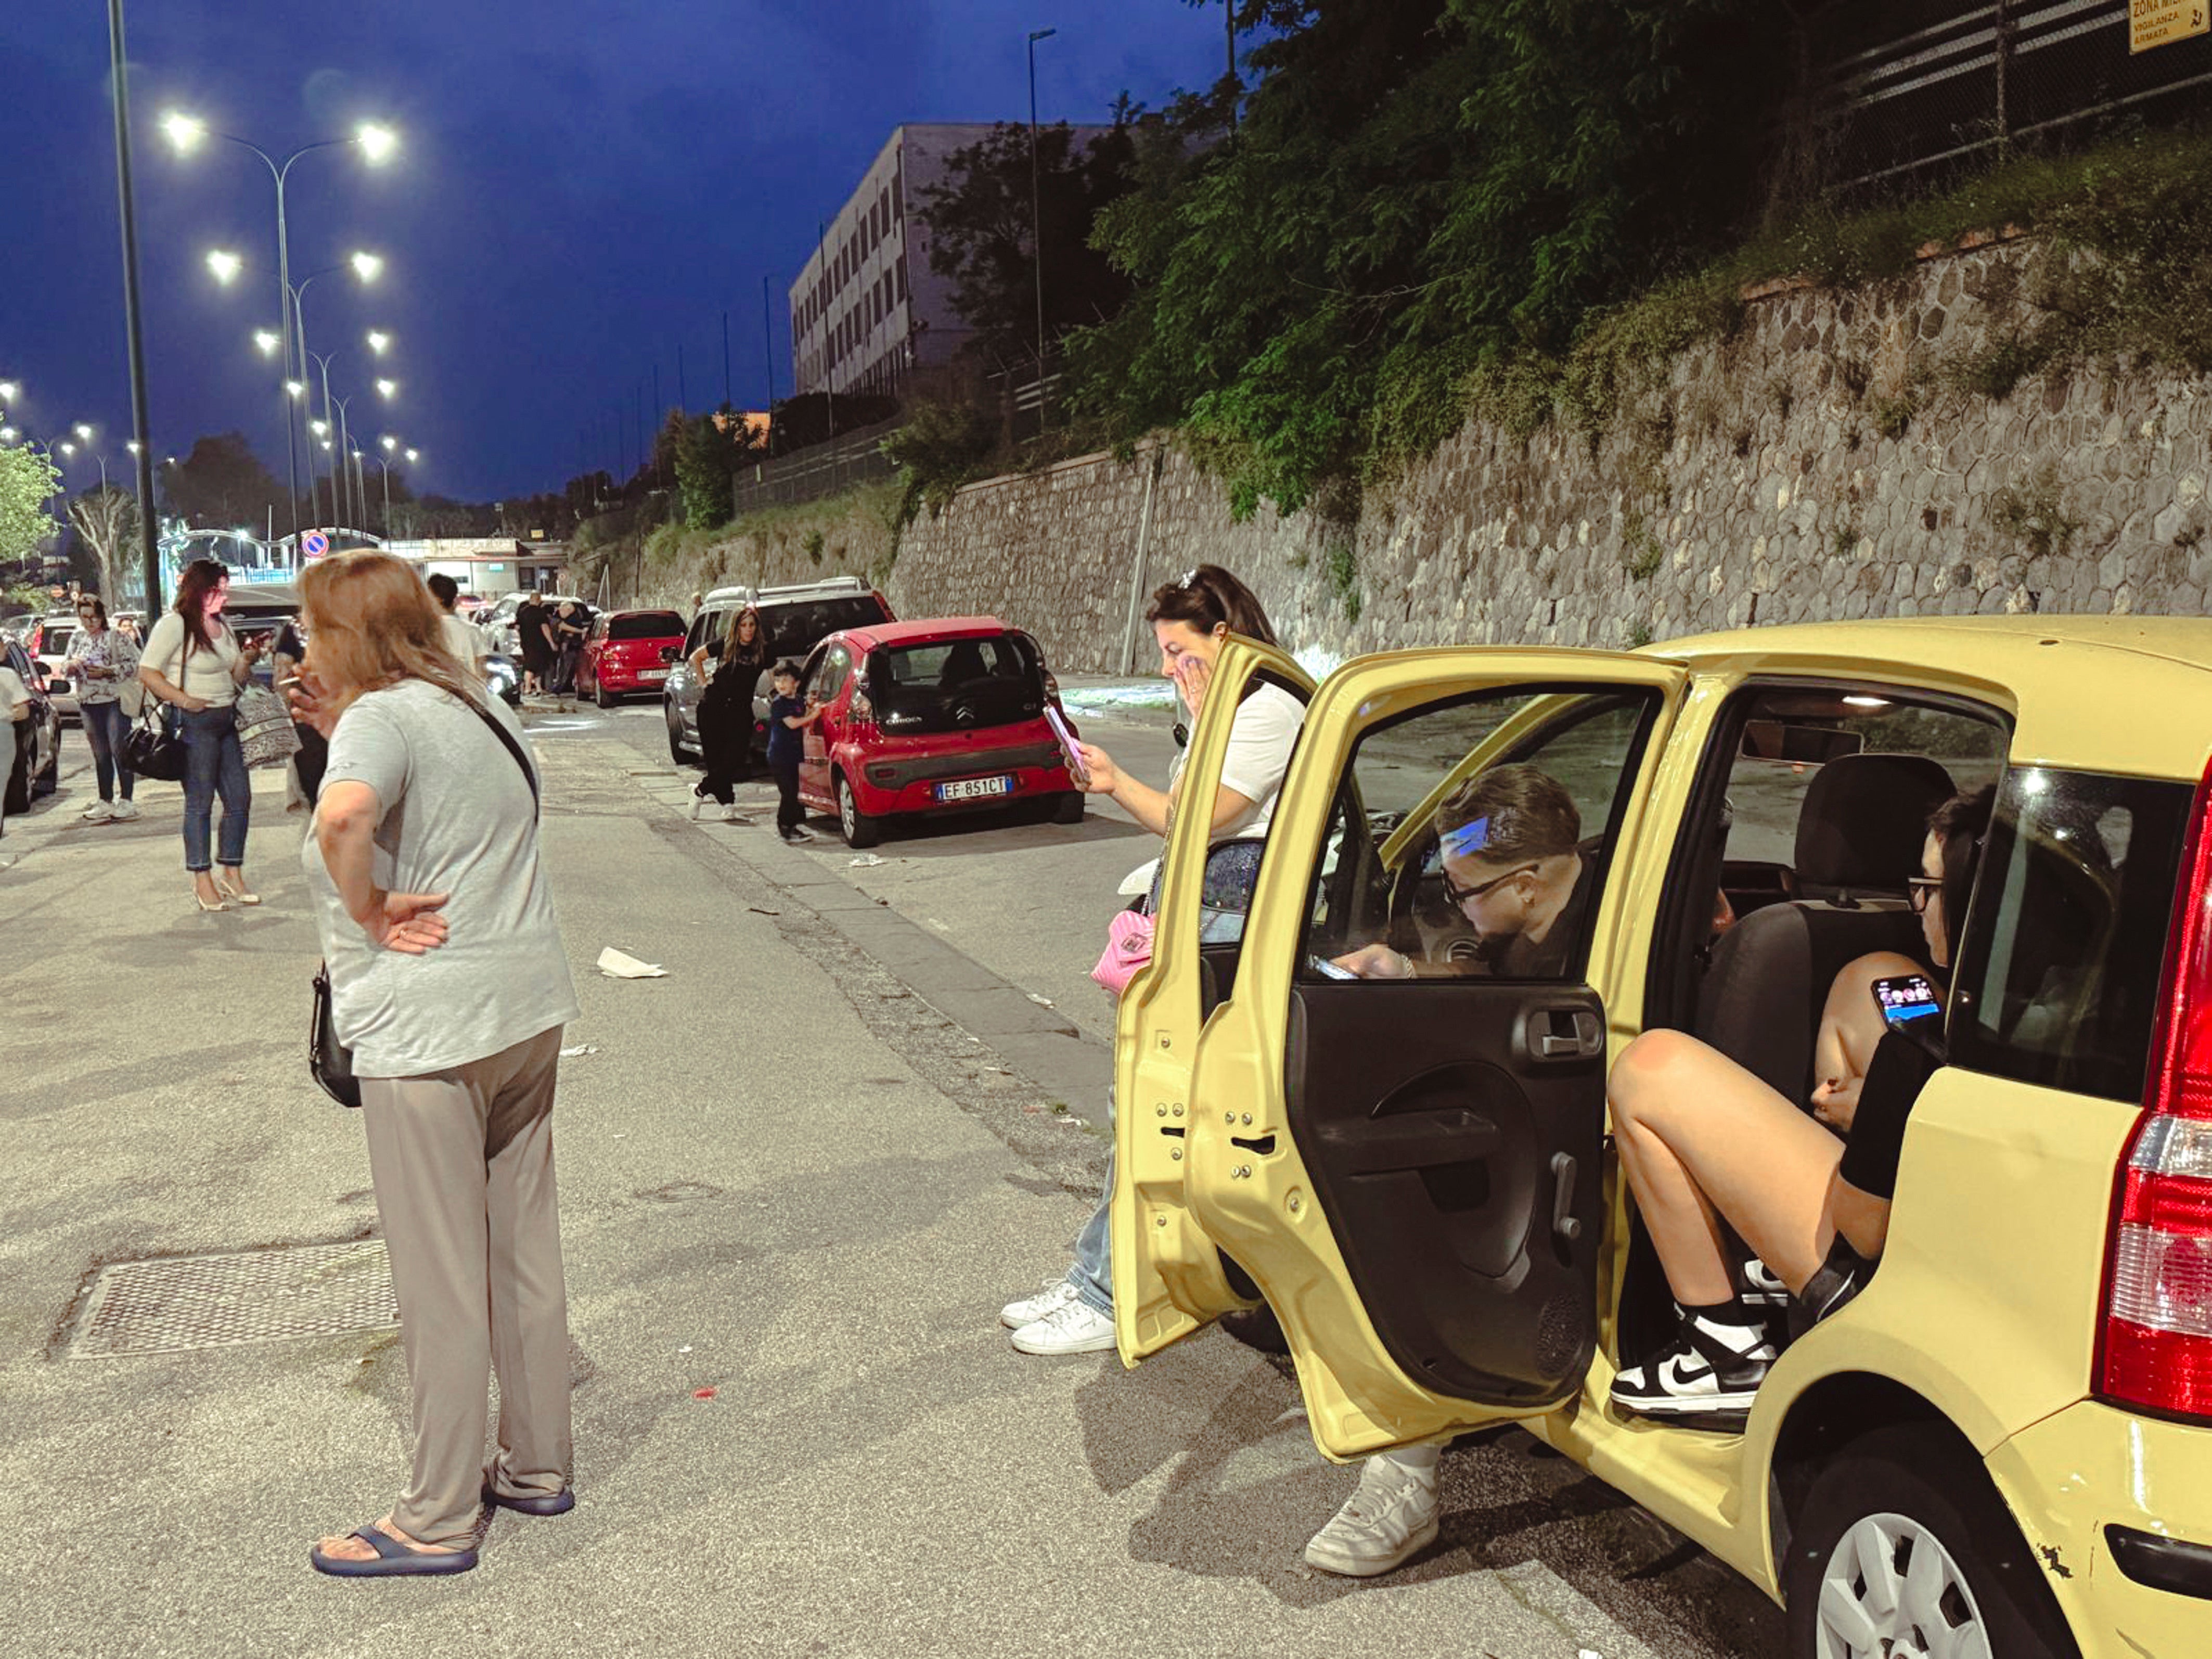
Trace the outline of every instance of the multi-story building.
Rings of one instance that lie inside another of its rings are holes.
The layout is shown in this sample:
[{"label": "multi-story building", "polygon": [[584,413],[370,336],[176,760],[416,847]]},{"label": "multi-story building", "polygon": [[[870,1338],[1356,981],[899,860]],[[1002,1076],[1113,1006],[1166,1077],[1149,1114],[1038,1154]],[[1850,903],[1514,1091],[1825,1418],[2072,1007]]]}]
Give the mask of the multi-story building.
[{"label": "multi-story building", "polygon": [[[789,289],[794,386],[799,392],[896,392],[917,368],[951,365],[972,333],[951,305],[951,283],[929,266],[929,228],[915,210],[915,192],[946,179],[951,155],[989,137],[991,125],[909,125],[896,127],[846,203],[823,228],[817,248]],[[1109,127],[1073,127],[1076,143],[1086,146]]]}]

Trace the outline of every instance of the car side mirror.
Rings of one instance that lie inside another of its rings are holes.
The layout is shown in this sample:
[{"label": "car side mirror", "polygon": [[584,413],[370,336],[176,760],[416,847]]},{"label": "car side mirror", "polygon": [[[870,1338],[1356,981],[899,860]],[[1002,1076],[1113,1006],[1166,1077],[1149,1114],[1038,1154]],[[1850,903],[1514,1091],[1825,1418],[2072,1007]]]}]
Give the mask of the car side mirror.
[{"label": "car side mirror", "polygon": [[677,661],[679,654],[678,648],[672,646],[664,646],[659,651],[659,660],[664,664],[672,664]]}]

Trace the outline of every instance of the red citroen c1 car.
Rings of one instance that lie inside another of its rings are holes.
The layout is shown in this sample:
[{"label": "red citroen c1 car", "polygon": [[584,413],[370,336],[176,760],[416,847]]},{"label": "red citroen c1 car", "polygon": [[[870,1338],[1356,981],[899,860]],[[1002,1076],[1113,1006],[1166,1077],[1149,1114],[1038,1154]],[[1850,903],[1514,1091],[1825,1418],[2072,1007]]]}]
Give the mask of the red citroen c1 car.
[{"label": "red citroen c1 car", "polygon": [[1033,637],[991,617],[969,617],[889,623],[848,629],[824,638],[804,665],[800,695],[823,705],[823,717],[805,731],[799,793],[808,807],[836,815],[846,842],[857,848],[875,844],[886,817],[1048,799],[1060,823],[1079,823],[1085,805],[1045,713],[1058,709],[1058,688]]},{"label": "red citroen c1 car", "polygon": [[610,611],[598,617],[588,632],[578,668],[578,694],[590,696],[600,708],[611,708],[622,696],[635,694],[659,695],[675,653],[682,649],[686,632],[685,618],[676,611],[637,609]]}]

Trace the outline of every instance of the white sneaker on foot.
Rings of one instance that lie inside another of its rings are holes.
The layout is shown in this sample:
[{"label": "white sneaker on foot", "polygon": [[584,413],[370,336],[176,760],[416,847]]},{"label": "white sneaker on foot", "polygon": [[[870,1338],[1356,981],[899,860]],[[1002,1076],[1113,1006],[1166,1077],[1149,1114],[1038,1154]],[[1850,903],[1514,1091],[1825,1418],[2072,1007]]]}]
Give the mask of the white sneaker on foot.
[{"label": "white sneaker on foot", "polygon": [[1074,1285],[1065,1276],[1045,1282],[1045,1288],[1037,1293],[1009,1303],[1000,1310],[1000,1322],[1006,1328],[1017,1330],[1036,1322],[1078,1295]]},{"label": "white sneaker on foot", "polygon": [[1372,1457],[1364,1464],[1356,1492],[1307,1545],[1304,1559],[1313,1566],[1343,1576],[1367,1577],[1390,1572],[1436,1540],[1439,1532],[1437,1497],[1434,1486],[1409,1475],[1385,1457]]},{"label": "white sneaker on foot", "polygon": [[96,824],[108,822],[117,815],[111,805],[106,801],[95,800],[88,805],[81,814],[82,820],[88,823]]},{"label": "white sneaker on foot", "polygon": [[1116,1346],[1113,1318],[1099,1313],[1079,1299],[1069,1299],[1036,1320],[1014,1331],[1009,1340],[1016,1351],[1034,1355],[1061,1355],[1109,1351]]},{"label": "white sneaker on foot", "polygon": [[139,809],[130,799],[123,799],[114,804],[110,816],[113,821],[121,822],[135,821],[142,816]]}]

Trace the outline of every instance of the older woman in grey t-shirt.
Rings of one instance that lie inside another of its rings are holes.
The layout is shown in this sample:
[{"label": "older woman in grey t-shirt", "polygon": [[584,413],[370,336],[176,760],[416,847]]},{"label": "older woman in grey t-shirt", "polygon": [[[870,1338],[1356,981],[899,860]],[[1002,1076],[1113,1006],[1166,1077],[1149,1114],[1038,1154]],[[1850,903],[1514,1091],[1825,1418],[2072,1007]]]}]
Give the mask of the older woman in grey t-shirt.
[{"label": "older woman in grey t-shirt", "polygon": [[[480,697],[442,642],[440,611],[414,570],[390,555],[362,550],[311,566],[301,584],[310,642],[297,712],[329,737],[329,759],[303,859],[331,980],[335,1032],[354,1052],[376,1197],[400,1310],[413,1401],[412,1475],[391,1513],[344,1537],[325,1538],[310,1557],[319,1571],[362,1577],[459,1572],[474,1565],[481,1502],[543,1516],[572,1508],[567,1331],[550,1124],[562,1027],[579,1012],[536,836],[536,774],[515,718],[495,699]],[[492,1370],[500,1381],[498,1448],[487,1469],[482,1429]]]}]

